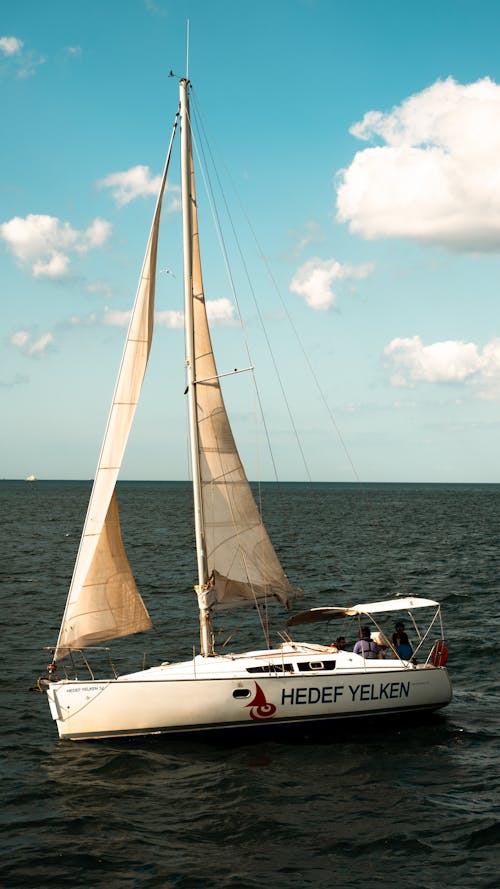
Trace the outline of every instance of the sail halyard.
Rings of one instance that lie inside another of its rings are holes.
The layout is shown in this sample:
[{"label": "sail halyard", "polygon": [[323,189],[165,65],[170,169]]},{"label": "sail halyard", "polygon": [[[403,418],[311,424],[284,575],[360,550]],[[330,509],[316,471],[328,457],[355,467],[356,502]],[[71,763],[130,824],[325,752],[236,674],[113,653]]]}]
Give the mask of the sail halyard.
[{"label": "sail halyard", "polygon": [[[186,129],[184,189],[187,196],[185,230],[190,237],[186,270],[189,280],[186,286],[186,300],[192,303],[186,308],[187,348],[194,351],[187,354],[190,402],[190,425],[192,429],[193,481],[195,492],[195,526],[198,521],[197,544],[203,555],[198,592],[201,620],[208,608],[216,610],[257,604],[273,596],[287,606],[293,592],[264,527],[238,453],[224,403],[214,356],[207,316],[201,265],[196,196],[188,104],[186,95]],[[187,81],[180,89],[187,94]]]},{"label": "sail halyard", "polygon": [[73,649],[149,629],[152,624],[133,577],[122,542],[115,487],[143,381],[152,342],[158,237],[162,202],[178,119],[177,113],[174,124],[128,331],[82,535],[53,660],[60,660]]}]

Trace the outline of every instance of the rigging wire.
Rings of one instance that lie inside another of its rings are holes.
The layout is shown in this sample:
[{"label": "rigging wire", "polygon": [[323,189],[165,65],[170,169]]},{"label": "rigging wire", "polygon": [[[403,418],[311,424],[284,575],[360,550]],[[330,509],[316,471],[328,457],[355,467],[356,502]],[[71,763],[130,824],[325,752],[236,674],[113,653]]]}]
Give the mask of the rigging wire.
[{"label": "rigging wire", "polygon": [[[320,382],[287,307],[277,282],[267,259],[263,251],[254,228],[244,207],[232,177],[224,163],[225,171],[256,246],[260,258],[268,274],[294,335],[312,378],[318,393],[344,452],[356,480],[362,486],[362,481],[358,473],[345,440],[322,388]],[[251,283],[249,282],[261,323],[267,340],[267,335]],[[220,187],[232,226],[232,219],[229,212],[222,187]],[[294,431],[302,454],[302,449],[294,425]],[[278,370],[276,369],[282,392],[284,392]],[[242,261],[248,277],[246,265],[242,256]],[[270,345],[269,346],[274,364],[274,359]],[[239,249],[239,243],[235,232],[235,236]],[[311,479],[308,472],[309,482]],[[201,116],[197,102],[198,106],[198,112]]]},{"label": "rigging wire", "polygon": [[[245,349],[249,363],[252,369],[252,377],[259,406],[260,414],[263,424],[273,468],[275,479],[278,480],[278,472],[271,443],[259,390],[256,382],[254,369],[242,314],[231,268],[229,263],[228,254],[217,208],[214,198],[214,193],[210,179],[209,171],[205,159],[203,148],[203,142],[199,145],[193,134],[193,142],[198,160],[216,232],[221,250],[232,295],[236,305],[242,330]],[[259,480],[259,501],[261,502],[260,478]]]},{"label": "rigging wire", "polygon": [[[193,96],[194,100],[193,106],[199,132],[203,135],[204,142],[206,143],[219,188],[245,275],[247,282],[257,313],[261,329],[263,333],[286,408],[291,426],[304,466],[308,481],[312,481],[311,474],[298,432],[293,414],[286,392],[285,388],[272,347],[248,268],[224,190],[203,124],[201,113],[198,108],[197,98]],[[243,321],[235,293],[234,295],[243,326]],[[272,455],[271,445],[269,441],[269,447]],[[258,391],[256,380],[255,385]]]}]

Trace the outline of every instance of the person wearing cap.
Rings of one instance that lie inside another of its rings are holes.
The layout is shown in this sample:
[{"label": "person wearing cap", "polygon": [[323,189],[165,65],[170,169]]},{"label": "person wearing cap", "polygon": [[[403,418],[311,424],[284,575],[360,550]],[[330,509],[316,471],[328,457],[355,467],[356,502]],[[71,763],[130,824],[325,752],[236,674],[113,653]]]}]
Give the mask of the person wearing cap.
[{"label": "person wearing cap", "polygon": [[360,655],[366,659],[377,659],[381,650],[382,650],[380,645],[371,639],[371,632],[369,626],[363,626],[359,633],[360,637],[353,648],[353,652]]}]

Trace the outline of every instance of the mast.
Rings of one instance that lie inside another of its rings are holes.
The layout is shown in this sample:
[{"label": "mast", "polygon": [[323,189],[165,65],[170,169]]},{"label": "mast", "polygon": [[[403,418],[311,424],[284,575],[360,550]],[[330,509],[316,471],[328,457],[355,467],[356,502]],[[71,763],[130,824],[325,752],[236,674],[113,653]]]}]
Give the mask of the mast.
[{"label": "mast", "polygon": [[200,464],[196,396],[196,375],[194,341],[192,270],[193,261],[191,207],[192,198],[190,185],[192,156],[191,145],[191,130],[189,113],[188,80],[184,77],[180,82],[181,133],[181,164],[184,276],[185,332],[185,340],[190,450],[193,481],[194,520],[198,575],[198,585],[197,589],[199,608],[201,654],[208,657],[212,652],[209,612],[206,602],[205,592],[207,587],[208,575],[202,508]]}]

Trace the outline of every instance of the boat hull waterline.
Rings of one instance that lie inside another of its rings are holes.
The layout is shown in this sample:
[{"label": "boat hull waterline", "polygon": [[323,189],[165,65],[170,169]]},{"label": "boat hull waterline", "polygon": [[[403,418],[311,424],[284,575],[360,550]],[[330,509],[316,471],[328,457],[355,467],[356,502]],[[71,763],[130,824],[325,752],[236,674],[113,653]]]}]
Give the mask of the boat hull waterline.
[{"label": "boat hull waterline", "polygon": [[247,668],[228,670],[225,657],[215,657],[205,670],[195,662],[163,666],[111,680],[66,680],[50,683],[48,694],[50,708],[61,738],[72,740],[89,740],[107,737],[181,733],[338,719],[362,716],[394,715],[419,710],[435,710],[447,705],[452,697],[450,681],[445,667],[403,665],[398,661],[378,661],[364,669],[321,670],[321,674],[276,672],[248,675]]}]

